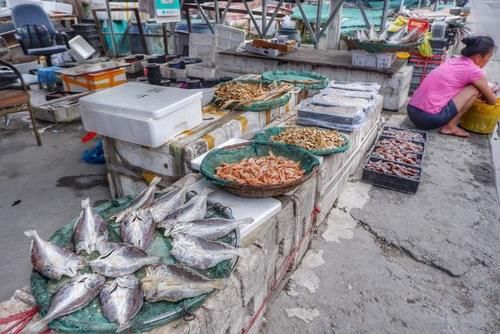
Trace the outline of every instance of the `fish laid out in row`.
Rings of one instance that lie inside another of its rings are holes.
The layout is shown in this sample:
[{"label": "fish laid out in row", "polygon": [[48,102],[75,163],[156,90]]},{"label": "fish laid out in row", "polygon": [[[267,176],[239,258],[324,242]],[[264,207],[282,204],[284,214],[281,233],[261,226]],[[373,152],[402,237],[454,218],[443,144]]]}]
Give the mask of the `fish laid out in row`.
[{"label": "fish laid out in row", "polygon": [[[31,259],[34,269],[47,278],[58,280],[65,276],[72,278],[58,289],[53,296],[46,314],[43,319],[29,327],[29,333],[39,333],[53,320],[81,309],[99,295],[102,313],[107,320],[117,324],[119,332],[130,328],[144,301],[153,302],[163,301],[174,302],[208,293],[224,287],[225,281],[209,279],[194,270],[209,270],[225,260],[234,260],[241,255],[242,250],[217,241],[234,231],[239,241],[239,228],[253,221],[249,218],[237,220],[215,218],[205,219],[209,190],[204,190],[199,193],[187,192],[193,180],[188,178],[181,183],[164,191],[157,195],[156,188],[161,179],[155,178],[148,187],[136,197],[128,208],[112,217],[119,224],[120,242],[110,242],[107,222],[93,209],[88,198],[82,201],[82,211],[73,228],[72,241],[72,252],[40,238],[36,231],[25,231],[26,235],[31,238]],[[161,257],[148,255],[148,248],[157,234],[158,228],[163,236],[170,239],[172,246],[170,254],[179,264],[163,264]],[[140,281],[134,274],[145,267],[145,275]],[[93,270],[92,274],[78,272],[89,268]]]}]

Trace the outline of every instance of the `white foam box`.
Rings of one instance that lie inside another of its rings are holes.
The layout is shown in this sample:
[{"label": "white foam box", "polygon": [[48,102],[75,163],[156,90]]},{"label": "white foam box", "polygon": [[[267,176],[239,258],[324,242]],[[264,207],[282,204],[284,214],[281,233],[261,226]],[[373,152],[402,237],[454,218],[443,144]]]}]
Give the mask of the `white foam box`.
[{"label": "white foam box", "polygon": [[95,93],[80,99],[80,104],[82,119],[85,130],[92,131],[105,136],[148,147],[158,147],[185,131],[193,128],[202,123],[202,109],[201,105],[202,93],[175,88],[156,86],[141,83],[131,82]]}]

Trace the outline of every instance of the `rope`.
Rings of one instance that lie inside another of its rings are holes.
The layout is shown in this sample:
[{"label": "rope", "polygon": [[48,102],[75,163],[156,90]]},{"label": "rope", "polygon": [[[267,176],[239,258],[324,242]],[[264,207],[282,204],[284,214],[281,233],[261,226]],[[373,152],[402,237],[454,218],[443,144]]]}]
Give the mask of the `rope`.
[{"label": "rope", "polygon": [[[38,307],[34,307],[16,314],[10,315],[6,317],[0,319],[0,325],[4,325],[12,323],[12,324],[0,332],[0,334],[20,334],[27,325],[39,311]],[[47,334],[51,332],[49,328],[40,334]]]}]

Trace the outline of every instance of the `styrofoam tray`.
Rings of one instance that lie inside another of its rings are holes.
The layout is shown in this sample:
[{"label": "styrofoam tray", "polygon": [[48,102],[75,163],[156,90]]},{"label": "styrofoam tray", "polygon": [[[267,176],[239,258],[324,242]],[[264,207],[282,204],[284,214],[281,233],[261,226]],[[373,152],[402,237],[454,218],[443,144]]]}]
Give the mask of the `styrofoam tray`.
[{"label": "styrofoam tray", "polygon": [[281,211],[282,206],[280,201],[272,197],[266,198],[244,198],[234,195],[222,190],[206,180],[202,179],[194,184],[190,189],[198,192],[208,187],[215,190],[209,194],[208,199],[215,202],[218,202],[225,206],[230,208],[235,219],[253,218],[253,223],[244,226],[240,229],[242,240],[261,225]]}]

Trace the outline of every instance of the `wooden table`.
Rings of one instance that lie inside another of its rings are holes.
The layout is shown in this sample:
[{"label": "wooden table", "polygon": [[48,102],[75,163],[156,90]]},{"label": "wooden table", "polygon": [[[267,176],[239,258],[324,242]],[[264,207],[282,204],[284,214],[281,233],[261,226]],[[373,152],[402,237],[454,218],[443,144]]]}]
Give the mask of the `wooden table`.
[{"label": "wooden table", "polygon": [[314,66],[322,66],[350,70],[356,70],[391,75],[395,73],[405,64],[405,60],[397,59],[390,68],[380,68],[364,67],[352,65],[351,51],[324,50],[302,47],[289,53],[281,55],[277,57],[269,57],[257,54],[246,52],[236,52],[236,50],[229,50],[218,52],[221,54],[242,57],[277,60],[281,64],[285,63],[306,64]]}]

